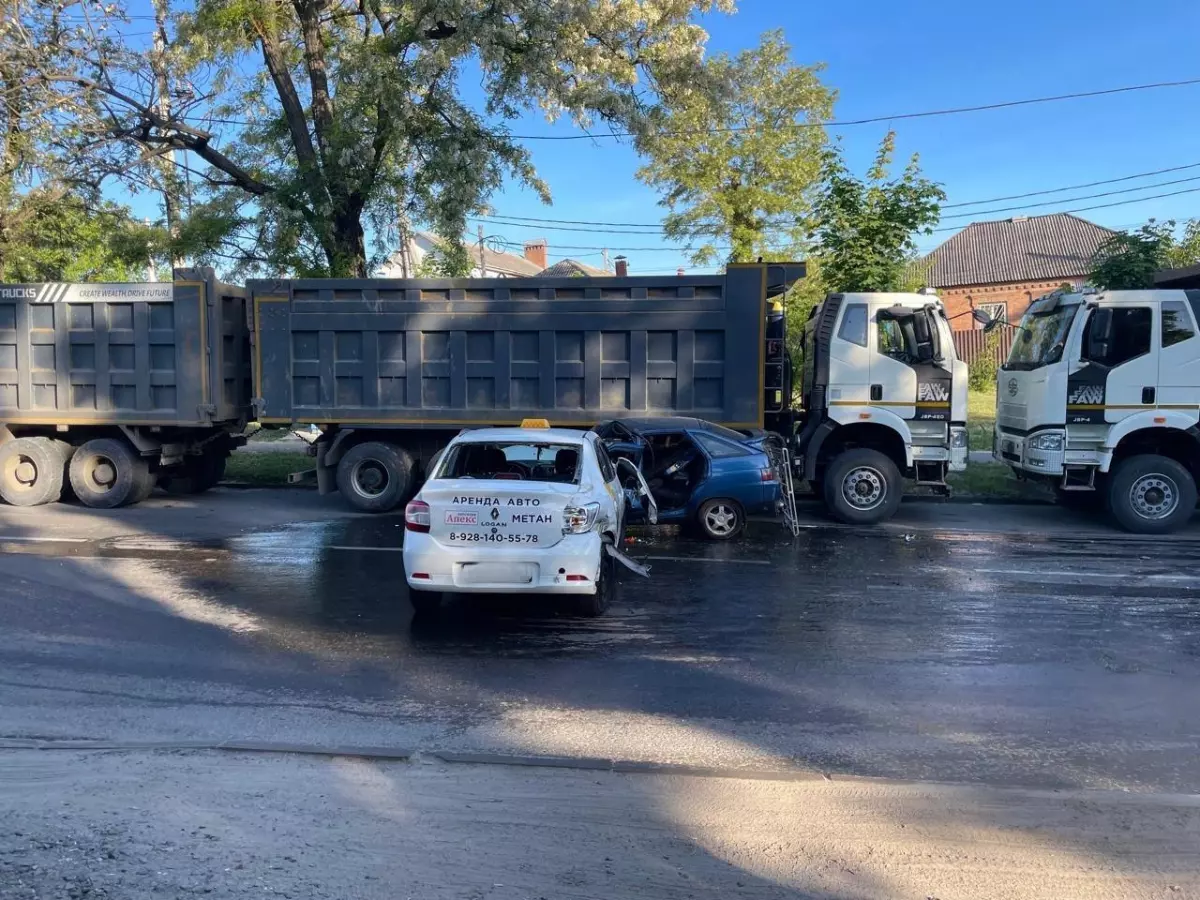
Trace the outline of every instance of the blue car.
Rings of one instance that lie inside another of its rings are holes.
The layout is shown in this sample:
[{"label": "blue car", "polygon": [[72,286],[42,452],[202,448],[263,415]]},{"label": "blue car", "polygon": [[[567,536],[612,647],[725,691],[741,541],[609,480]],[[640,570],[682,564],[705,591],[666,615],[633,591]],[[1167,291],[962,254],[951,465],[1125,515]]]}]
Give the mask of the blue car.
[{"label": "blue car", "polygon": [[[678,523],[710,540],[729,540],[741,532],[749,515],[777,513],[781,496],[779,471],[769,451],[771,438],[763,432],[751,436],[701,419],[678,417],[613,419],[594,427],[611,458],[627,458],[636,465],[646,479],[657,503],[659,523]],[[630,510],[635,519],[642,512],[637,505]]]}]

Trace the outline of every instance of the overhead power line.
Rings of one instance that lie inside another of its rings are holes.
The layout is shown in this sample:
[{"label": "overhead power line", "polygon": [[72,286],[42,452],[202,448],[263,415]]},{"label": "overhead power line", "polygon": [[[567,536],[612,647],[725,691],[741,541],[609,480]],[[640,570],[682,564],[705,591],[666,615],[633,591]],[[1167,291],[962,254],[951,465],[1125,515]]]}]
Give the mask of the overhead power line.
[{"label": "overhead power line", "polygon": [[953,219],[968,218],[1018,210],[1022,210],[1112,196],[1147,190],[1185,183],[1200,181],[1200,175],[1186,178],[1128,188],[1056,200],[1045,201],[1015,206],[961,213],[941,217],[945,219]]},{"label": "overhead power line", "polygon": [[[1159,89],[1190,86],[1200,84],[1200,77],[1189,79],[1166,81],[1071,93],[966,106],[820,122],[805,122],[770,126],[772,130],[787,129],[838,128],[994,110]],[[516,140],[566,141],[593,140],[602,138],[621,139],[636,136],[631,132],[612,131],[605,133],[590,133],[559,135],[542,135],[508,134],[508,138]],[[696,129],[662,132],[667,135],[678,136],[732,133],[763,130],[760,126],[732,126],[720,128]],[[220,124],[244,125],[261,124],[242,119],[196,116],[193,121]]]},{"label": "overhead power line", "polygon": [[942,209],[959,208],[965,206],[972,206],[1045,195],[1121,182],[1200,167],[1200,162],[1158,170],[1068,186],[1029,192],[1025,193],[943,205]]},{"label": "overhead power line", "polygon": [[[959,107],[822,122],[808,122],[771,126],[772,130],[786,129],[837,128],[922,118],[936,117],[1111,95],[1157,89],[1188,86],[1200,84],[1200,77],[1184,80],[1159,82],[1080,92]],[[632,132],[611,132],[607,133],[568,135],[509,135],[513,139],[559,141],[590,140],[601,138],[626,138],[635,136]],[[732,127],[674,131],[665,133],[674,136],[732,133],[761,130],[758,126],[730,126]]]}]

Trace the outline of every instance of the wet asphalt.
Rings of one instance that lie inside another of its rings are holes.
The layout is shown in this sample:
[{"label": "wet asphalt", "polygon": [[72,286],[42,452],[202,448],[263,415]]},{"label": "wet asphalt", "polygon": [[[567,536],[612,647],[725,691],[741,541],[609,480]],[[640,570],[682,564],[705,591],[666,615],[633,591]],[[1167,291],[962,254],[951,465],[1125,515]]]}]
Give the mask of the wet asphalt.
[{"label": "wet asphalt", "polygon": [[[811,521],[797,538],[761,522],[735,543],[716,545],[685,539],[667,530],[637,538],[625,551],[652,568],[648,582],[623,572],[618,602],[599,620],[569,616],[552,599],[454,597],[438,617],[414,620],[402,577],[400,518],[320,515],[299,500],[289,523],[286,494],[217,492],[192,508],[162,511],[168,529],[126,515],[86,513],[75,530],[26,511],[0,525],[0,740],[297,741],[331,748],[351,746],[609,759],[717,767],[783,769],[919,780],[1195,792],[1200,782],[1200,536],[1192,532],[1166,541],[1133,537],[1069,521],[1046,534],[1043,508],[953,507],[925,510],[891,528],[853,529]],[[262,503],[276,504],[267,525],[254,512]]]}]

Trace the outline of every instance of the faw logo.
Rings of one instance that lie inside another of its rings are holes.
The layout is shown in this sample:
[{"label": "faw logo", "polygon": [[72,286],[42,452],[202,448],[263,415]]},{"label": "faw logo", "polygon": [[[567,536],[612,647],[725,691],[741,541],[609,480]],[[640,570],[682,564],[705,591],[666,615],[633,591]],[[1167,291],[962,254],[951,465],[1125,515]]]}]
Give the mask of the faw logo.
[{"label": "faw logo", "polygon": [[1016,397],[1019,391],[1019,386],[1018,382],[1014,377],[1008,381],[1007,387],[1008,393],[1010,397]]},{"label": "faw logo", "polygon": [[920,383],[918,386],[918,402],[942,402],[949,401],[950,397],[950,389],[949,385],[942,383]]},{"label": "faw logo", "polygon": [[1100,405],[1104,403],[1105,395],[1105,387],[1101,385],[1078,385],[1071,390],[1068,396],[1068,405]]}]

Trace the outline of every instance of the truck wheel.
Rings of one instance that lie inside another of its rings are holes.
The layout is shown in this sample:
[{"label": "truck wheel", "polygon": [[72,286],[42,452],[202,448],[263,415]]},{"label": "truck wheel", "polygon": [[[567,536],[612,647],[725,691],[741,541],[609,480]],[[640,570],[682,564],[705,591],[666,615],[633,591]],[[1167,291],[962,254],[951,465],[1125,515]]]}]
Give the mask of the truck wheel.
[{"label": "truck wheel", "polygon": [[1110,479],[1109,492],[1109,505],[1113,515],[1119,525],[1130,532],[1142,534],[1163,534],[1178,530],[1190,520],[1197,503],[1197,488],[1193,477],[1184,466],[1172,459],[1158,455],[1146,454],[1131,457],[1121,462]]},{"label": "truck wheel", "polygon": [[78,448],[72,457],[69,468],[70,483],[79,501],[90,508],[109,509],[139,502],[148,495],[154,484],[148,461],[139,455],[127,444],[120,440],[104,438],[88,441]]},{"label": "truck wheel", "polygon": [[617,582],[616,562],[602,547],[598,578],[594,594],[577,596],[576,608],[580,616],[595,617],[602,615],[616,598]]},{"label": "truck wheel", "polygon": [[387,512],[399,505],[408,493],[412,478],[412,459],[407,451],[398,446],[382,442],[365,442],[349,449],[338,464],[336,476],[338,489],[356,509],[369,512]]},{"label": "truck wheel", "polygon": [[16,438],[0,446],[0,498],[13,506],[28,507],[57,502],[62,495],[64,479],[64,456],[56,443],[46,438]]},{"label": "truck wheel", "polygon": [[886,520],[894,515],[901,501],[902,479],[898,467],[888,456],[876,450],[860,448],[845,451],[830,461],[826,467],[822,485],[825,504],[835,519],[848,524],[871,524]]},{"label": "truck wheel", "polygon": [[160,477],[159,483],[167,493],[175,495],[192,495],[202,493],[216,486],[224,477],[228,457],[223,452],[211,451],[198,456],[188,457],[182,465],[169,470]]},{"label": "truck wheel", "polygon": [[697,529],[704,538],[715,541],[726,541],[736,537],[744,528],[746,520],[742,507],[737,502],[727,499],[719,498],[709,500],[703,503],[697,513]]}]

